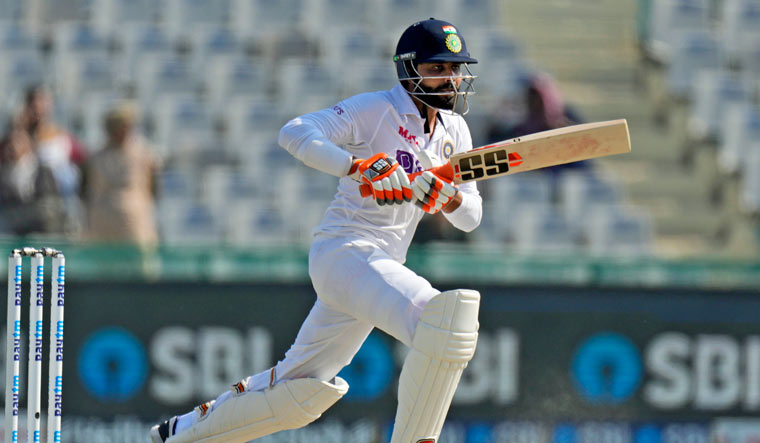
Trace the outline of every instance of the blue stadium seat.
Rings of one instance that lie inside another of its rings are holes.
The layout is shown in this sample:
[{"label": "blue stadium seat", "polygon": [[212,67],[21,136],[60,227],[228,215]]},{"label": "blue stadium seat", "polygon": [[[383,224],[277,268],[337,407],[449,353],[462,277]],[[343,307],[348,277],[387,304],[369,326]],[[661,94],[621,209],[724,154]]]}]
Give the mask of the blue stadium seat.
[{"label": "blue stadium seat", "polygon": [[34,52],[39,50],[41,41],[37,33],[31,28],[20,23],[6,22],[0,21],[0,54],[5,54],[18,51],[23,52]]},{"label": "blue stadium seat", "polygon": [[242,150],[248,150],[247,145],[254,140],[261,140],[276,141],[278,132],[287,120],[277,102],[266,100],[240,98],[231,100],[221,115],[226,123],[226,138],[228,142],[236,146],[240,146]]},{"label": "blue stadium seat", "polygon": [[567,255],[577,252],[579,248],[574,239],[574,235],[571,226],[558,210],[547,206],[531,208],[524,208],[514,219],[514,228],[516,235],[514,242],[514,247],[517,252],[526,255]]},{"label": "blue stadium seat", "polygon": [[196,246],[201,245],[216,246],[223,240],[223,233],[219,216],[208,208],[194,201],[176,201],[170,204],[162,202],[158,205],[158,220],[161,242],[167,245],[174,246],[191,245]]},{"label": "blue stadium seat", "polygon": [[277,83],[277,96],[282,103],[285,110],[293,114],[299,114],[323,108],[334,104],[339,91],[338,83],[330,70],[321,64],[295,59],[291,59],[277,64],[278,70],[275,76]]},{"label": "blue stadium seat", "polygon": [[120,77],[124,82],[131,84],[135,82],[139,66],[147,59],[173,58],[174,52],[174,47],[168,35],[160,25],[146,23],[131,23],[118,28],[115,35],[117,43],[120,49],[116,63],[119,69]]},{"label": "blue stadium seat", "polygon": [[91,2],[92,21],[98,28],[105,29],[116,29],[125,25],[138,24],[153,24],[158,23],[161,18],[161,10],[163,2],[159,2],[151,0],[99,0]]},{"label": "blue stadium seat", "polygon": [[755,216],[760,215],[760,140],[756,139],[750,139],[746,144],[742,160],[742,165],[741,178],[739,190],[740,206],[742,210]]},{"label": "blue stadium seat", "polygon": [[559,208],[565,219],[573,223],[573,231],[577,236],[582,230],[586,214],[598,207],[606,207],[619,205],[624,201],[625,197],[618,180],[589,174],[584,172],[565,171],[558,178],[557,186]]},{"label": "blue stadium seat", "polygon": [[17,102],[22,96],[25,89],[30,86],[48,81],[49,80],[47,67],[41,55],[36,52],[20,52],[4,54],[2,63],[0,63],[0,105],[7,104],[12,101]]},{"label": "blue stadium seat", "polygon": [[231,25],[237,34],[246,37],[255,37],[263,35],[274,35],[285,32],[293,32],[300,19],[303,3],[309,0],[280,0],[276,1],[266,0],[232,0],[232,9],[234,13],[231,17]]},{"label": "blue stadium seat", "polygon": [[339,79],[343,79],[338,94],[341,99],[346,97],[365,92],[392,89],[398,82],[398,77],[394,66],[392,62],[387,60],[357,62],[348,73],[339,64],[335,68],[342,69],[343,73],[337,74]]},{"label": "blue stadium seat", "polygon": [[276,204],[264,194],[257,198],[240,201],[237,205],[228,209],[225,214],[225,238],[227,243],[242,246],[284,246],[292,243],[291,234],[288,228],[288,221]]},{"label": "blue stadium seat", "polygon": [[692,87],[695,74],[703,69],[716,69],[720,67],[721,63],[719,44],[714,34],[708,31],[684,31],[675,37],[669,64],[666,75],[666,88],[670,96],[679,99],[689,99],[692,91]]},{"label": "blue stadium seat", "polygon": [[752,43],[756,45],[760,42],[760,0],[724,0],[723,3],[721,27],[721,41],[727,57],[733,61],[738,61]]},{"label": "blue stadium seat", "polygon": [[216,122],[205,103],[197,99],[186,97],[164,97],[157,102],[152,115],[155,126],[154,138],[162,153],[168,157],[178,159],[193,158],[200,152],[217,145]]},{"label": "blue stadium seat", "polygon": [[709,27],[708,19],[709,15],[709,9],[708,0],[655,0],[650,10],[650,20],[651,26],[649,40],[646,45],[651,56],[664,62],[669,62],[679,33],[686,31],[706,31]]},{"label": "blue stadium seat", "polygon": [[176,57],[166,58],[160,56],[156,57],[143,57],[139,59],[139,63],[136,80],[136,95],[143,109],[151,109],[161,97],[184,96],[197,96],[199,87],[199,82],[189,62]]},{"label": "blue stadium seat", "polygon": [[[371,22],[372,2],[368,0],[308,0],[303,3],[303,9],[300,18],[303,26],[310,34],[324,38],[332,36],[336,32],[340,33],[342,28],[361,28],[366,29]],[[330,33],[324,33],[325,29],[329,29]]]},{"label": "blue stadium seat", "polygon": [[651,218],[648,213],[629,207],[612,206],[604,208],[598,208],[587,215],[585,222],[585,234],[587,241],[587,250],[591,255],[601,257],[639,257],[652,255],[654,251],[653,244],[654,233]]},{"label": "blue stadium seat", "polygon": [[193,63],[194,69],[203,69],[205,65],[211,65],[243,54],[244,45],[240,37],[227,27],[212,25],[207,26],[197,26],[189,40],[192,53]]},{"label": "blue stadium seat", "polygon": [[749,144],[754,140],[760,140],[760,107],[756,104],[743,103],[726,107],[720,122],[723,126],[725,135],[719,145],[718,164],[722,172],[729,174],[740,172]]},{"label": "blue stadium seat", "polygon": [[231,0],[167,0],[164,2],[164,21],[167,31],[172,36],[178,38],[185,38],[191,36],[197,27],[203,25],[214,25],[219,26],[228,24],[232,14],[231,7]]},{"label": "blue stadium seat", "polygon": [[749,103],[751,99],[751,87],[748,81],[741,77],[724,70],[702,70],[697,73],[695,77],[692,108],[688,126],[689,137],[693,140],[720,140],[724,133],[720,118],[728,106],[734,104]]},{"label": "blue stadium seat", "polygon": [[89,54],[76,55],[72,54],[60,60],[56,74],[56,84],[63,100],[67,103],[74,104],[84,98],[89,94],[98,93],[105,93],[119,91],[113,64],[110,58],[103,55]]}]

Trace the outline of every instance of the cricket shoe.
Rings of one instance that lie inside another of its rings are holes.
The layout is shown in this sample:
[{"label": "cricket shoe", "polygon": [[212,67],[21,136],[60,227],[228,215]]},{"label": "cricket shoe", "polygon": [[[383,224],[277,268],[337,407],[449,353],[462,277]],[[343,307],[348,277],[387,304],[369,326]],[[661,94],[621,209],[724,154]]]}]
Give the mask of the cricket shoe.
[{"label": "cricket shoe", "polygon": [[150,431],[150,436],[152,440],[152,443],[164,443],[170,437],[174,435],[177,421],[177,415],[171,418],[158,425],[153,426]]}]

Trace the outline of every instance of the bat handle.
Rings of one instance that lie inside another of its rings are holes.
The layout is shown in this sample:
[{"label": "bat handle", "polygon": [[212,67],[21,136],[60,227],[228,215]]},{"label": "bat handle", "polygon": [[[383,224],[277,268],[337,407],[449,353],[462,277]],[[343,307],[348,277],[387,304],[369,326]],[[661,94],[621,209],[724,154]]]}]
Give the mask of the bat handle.
[{"label": "bat handle", "polygon": [[[453,169],[449,163],[444,164],[444,165],[429,169],[428,170],[432,172],[437,176],[445,180],[450,183],[453,182],[454,177],[454,173]],[[358,186],[362,197],[368,197],[372,196],[371,185],[364,183]],[[424,171],[419,171],[409,174],[408,175],[409,181],[412,181]]]}]

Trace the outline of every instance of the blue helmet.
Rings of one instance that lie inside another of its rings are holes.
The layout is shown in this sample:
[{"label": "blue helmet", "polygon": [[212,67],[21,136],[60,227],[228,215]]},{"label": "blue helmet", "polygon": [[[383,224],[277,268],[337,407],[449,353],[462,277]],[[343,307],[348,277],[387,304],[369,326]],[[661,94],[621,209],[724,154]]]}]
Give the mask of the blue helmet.
[{"label": "blue helmet", "polygon": [[[430,106],[440,109],[451,110],[464,115],[468,110],[467,97],[474,93],[472,82],[476,77],[471,74],[467,66],[471,63],[477,63],[476,59],[470,56],[464,37],[454,25],[445,21],[430,18],[413,24],[404,31],[399,39],[393,59],[396,65],[397,74],[400,81],[410,81],[412,86],[407,88],[410,94]],[[459,63],[465,67],[466,74],[457,76],[462,81],[464,88],[455,88],[453,100],[450,100],[451,93],[439,93],[426,90],[421,84],[426,77],[422,77],[417,70],[417,64],[422,63],[433,63],[444,62]],[[456,106],[459,96],[464,97],[460,109]],[[444,98],[448,94],[449,99]]]}]

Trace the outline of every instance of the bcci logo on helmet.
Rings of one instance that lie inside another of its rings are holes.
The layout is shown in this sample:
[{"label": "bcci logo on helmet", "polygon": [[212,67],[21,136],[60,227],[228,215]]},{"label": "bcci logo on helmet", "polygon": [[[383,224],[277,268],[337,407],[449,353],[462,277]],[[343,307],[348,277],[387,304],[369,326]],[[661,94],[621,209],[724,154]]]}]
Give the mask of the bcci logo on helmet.
[{"label": "bcci logo on helmet", "polygon": [[445,41],[446,46],[451,52],[455,53],[459,53],[462,49],[462,44],[461,40],[458,35],[454,34],[447,34]]}]

